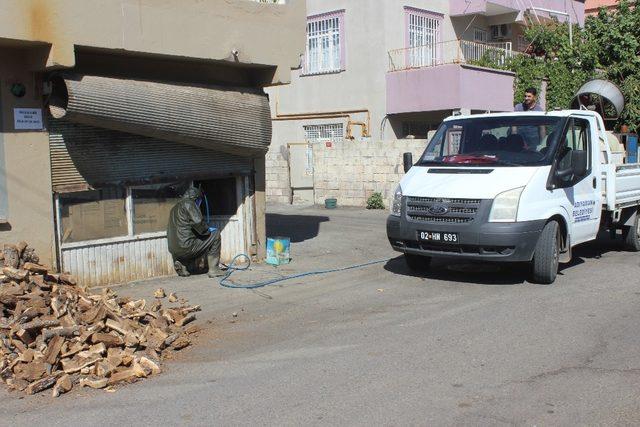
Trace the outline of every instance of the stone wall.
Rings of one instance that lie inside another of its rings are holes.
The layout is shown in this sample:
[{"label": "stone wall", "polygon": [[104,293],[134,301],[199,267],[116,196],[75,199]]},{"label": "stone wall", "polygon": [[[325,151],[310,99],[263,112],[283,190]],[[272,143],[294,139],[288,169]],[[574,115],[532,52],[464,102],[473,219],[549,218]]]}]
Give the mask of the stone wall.
[{"label": "stone wall", "polygon": [[403,152],[413,152],[414,162],[421,155],[426,146],[427,140],[396,140],[394,141],[366,142],[347,141],[334,143],[329,148],[323,144],[315,144],[313,148],[314,170],[314,196],[316,204],[324,204],[325,198],[333,197],[337,199],[338,206],[366,206],[367,199],[375,192],[381,192],[387,208],[393,197],[393,192],[404,174],[403,167]]},{"label": "stone wall", "polygon": [[287,204],[291,202],[291,193],[288,161],[285,150],[273,146],[266,156],[266,198],[269,203],[282,203]]}]

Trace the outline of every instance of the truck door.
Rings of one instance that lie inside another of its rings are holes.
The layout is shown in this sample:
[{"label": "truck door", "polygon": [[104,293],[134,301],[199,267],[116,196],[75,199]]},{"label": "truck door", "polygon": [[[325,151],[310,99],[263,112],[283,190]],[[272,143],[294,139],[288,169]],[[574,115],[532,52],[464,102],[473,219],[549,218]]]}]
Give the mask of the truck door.
[{"label": "truck door", "polygon": [[598,177],[600,171],[598,153],[593,151],[592,140],[597,137],[595,126],[588,118],[570,117],[564,136],[560,141],[559,152],[560,156],[558,162],[557,170],[563,170],[571,167],[571,150],[585,150],[587,154],[587,171],[581,176],[573,175],[562,178],[560,184],[560,190],[564,192],[564,204],[571,217],[570,231],[572,245],[591,240],[596,237],[600,223],[601,197],[601,183]]}]

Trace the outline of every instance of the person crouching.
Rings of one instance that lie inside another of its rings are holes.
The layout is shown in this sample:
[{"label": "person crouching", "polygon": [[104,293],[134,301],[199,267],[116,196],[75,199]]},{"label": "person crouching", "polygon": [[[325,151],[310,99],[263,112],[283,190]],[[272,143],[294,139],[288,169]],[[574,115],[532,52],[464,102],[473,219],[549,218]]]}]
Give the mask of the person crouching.
[{"label": "person crouching", "polygon": [[186,266],[196,259],[206,254],[208,265],[208,277],[217,277],[225,274],[219,267],[221,243],[219,230],[211,227],[204,221],[199,207],[202,201],[202,191],[196,187],[191,187],[186,190],[181,199],[170,211],[167,232],[168,249],[173,258],[175,270],[179,276],[186,277],[190,274]]}]

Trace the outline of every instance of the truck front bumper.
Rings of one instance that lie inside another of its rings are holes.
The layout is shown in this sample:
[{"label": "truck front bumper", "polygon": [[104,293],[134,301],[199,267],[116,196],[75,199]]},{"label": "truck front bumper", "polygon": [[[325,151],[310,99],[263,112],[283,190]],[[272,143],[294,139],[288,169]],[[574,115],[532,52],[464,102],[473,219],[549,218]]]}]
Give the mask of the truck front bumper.
[{"label": "truck front bumper", "polygon": [[[387,235],[390,243],[394,250],[405,253],[436,257],[451,257],[478,260],[504,262],[520,262],[532,260],[536,244],[546,221],[542,220],[507,223],[474,222],[467,224],[432,224],[413,222],[401,217],[390,215],[387,220]],[[426,231],[458,234],[458,243],[441,243],[420,241],[418,237],[420,231]]]}]

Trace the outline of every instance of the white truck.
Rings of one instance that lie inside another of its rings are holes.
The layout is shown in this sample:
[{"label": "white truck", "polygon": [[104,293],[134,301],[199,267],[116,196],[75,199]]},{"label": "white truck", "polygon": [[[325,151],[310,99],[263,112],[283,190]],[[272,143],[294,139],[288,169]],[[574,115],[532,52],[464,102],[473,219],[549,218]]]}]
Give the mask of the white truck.
[{"label": "white truck", "polygon": [[440,257],[501,262],[530,262],[533,282],[548,284],[555,281],[559,263],[571,261],[573,246],[595,239],[600,229],[608,229],[614,236],[620,229],[628,249],[640,251],[640,226],[638,215],[640,200],[640,164],[616,164],[600,114],[585,110],[564,110],[549,112],[504,113],[449,117],[441,124],[419,160],[414,164],[410,153],[405,153],[405,175],[396,190],[387,223],[387,235],[392,248],[403,253],[407,264],[412,269],[427,269],[431,258]]}]

